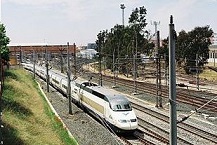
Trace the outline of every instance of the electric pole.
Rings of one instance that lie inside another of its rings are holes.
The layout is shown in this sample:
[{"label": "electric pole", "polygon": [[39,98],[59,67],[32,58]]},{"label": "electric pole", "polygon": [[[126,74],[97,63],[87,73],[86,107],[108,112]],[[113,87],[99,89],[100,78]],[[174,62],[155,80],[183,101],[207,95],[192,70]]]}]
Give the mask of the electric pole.
[{"label": "electric pole", "polygon": [[113,51],[113,75],[114,85],[111,87],[115,88],[116,86],[116,76],[115,63],[115,48]]},{"label": "electric pole", "polygon": [[45,56],[46,60],[45,58],[46,62],[46,65],[45,63],[46,67],[46,76],[47,88],[47,92],[49,92],[49,72],[48,65],[49,67],[48,60],[48,55],[47,44],[45,50],[46,51]]},{"label": "electric pole", "polygon": [[215,53],[216,54],[214,49],[213,53],[214,63],[214,68],[215,66],[215,62],[216,57]]},{"label": "electric pole", "polygon": [[137,54],[134,54],[133,57],[133,75],[134,87],[134,91],[133,95],[137,95],[138,94],[137,91],[137,84],[136,80],[137,76],[137,67],[136,69],[137,65],[136,67]]},{"label": "electric pole", "polygon": [[198,54],[196,54],[196,82],[197,90],[199,90],[199,69],[198,60],[199,62]]},{"label": "electric pole", "polygon": [[69,114],[73,115],[72,114],[72,106],[71,101],[72,103],[71,94],[71,76],[70,78],[71,74],[70,66],[69,51],[69,42],[67,42],[67,72],[68,84],[67,95],[68,99],[69,103],[68,101],[69,105]]},{"label": "electric pole", "polygon": [[60,53],[60,63],[61,73],[64,73],[63,66],[63,52],[65,48],[64,46],[63,48],[62,44],[60,48],[59,47]]},{"label": "electric pole", "polygon": [[169,28],[169,96],[170,108],[169,106],[170,114],[170,145],[176,145],[177,143],[177,122],[176,105],[176,81],[175,64],[175,40],[176,36],[173,22],[173,18],[171,14]]},{"label": "electric pole", "polygon": [[20,61],[19,66],[20,68],[22,61],[22,49],[20,45],[20,52],[19,57]]},{"label": "electric pole", "polygon": [[76,64],[77,66],[76,53],[76,46],[74,42],[73,47],[74,51],[73,49],[74,53],[73,52],[74,59],[74,78],[76,75],[77,69]]},{"label": "electric pole", "polygon": [[[99,54],[99,85],[102,86],[102,55],[100,51],[100,54]],[[100,50],[101,51],[101,50]]]},{"label": "electric pole", "polygon": [[166,54],[164,54],[164,63],[165,77],[165,84],[167,87],[168,83],[168,67],[166,61]]},{"label": "electric pole", "polygon": [[36,61],[35,54],[35,50],[33,48],[33,70],[34,80],[35,78],[35,65]]},{"label": "electric pole", "polygon": [[156,102],[156,107],[162,107],[162,97],[161,82],[161,68],[160,55],[158,54],[158,50],[160,47],[160,34],[158,30],[157,33],[157,42],[156,57],[156,87],[157,91]]}]

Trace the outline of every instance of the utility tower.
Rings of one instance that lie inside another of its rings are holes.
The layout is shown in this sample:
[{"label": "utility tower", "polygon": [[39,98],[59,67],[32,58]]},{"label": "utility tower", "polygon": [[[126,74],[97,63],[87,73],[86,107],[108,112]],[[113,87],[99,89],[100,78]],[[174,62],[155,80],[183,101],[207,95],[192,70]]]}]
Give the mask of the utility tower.
[{"label": "utility tower", "polygon": [[150,23],[153,25],[154,25],[155,29],[155,34],[154,32],[155,40],[155,55],[154,55],[155,57],[158,53],[158,48],[157,45],[158,47],[157,38],[158,40],[157,34],[157,30],[158,32],[157,27],[160,23],[160,21],[156,22],[158,21],[154,21]]},{"label": "utility tower", "polygon": [[161,83],[161,74],[160,55],[158,54],[158,50],[160,46],[160,33],[157,29],[157,26],[161,23],[159,22],[155,21],[152,23],[151,24],[155,26],[155,34],[154,32],[155,40],[155,47],[154,56],[156,59],[156,88],[157,92],[156,96],[157,94],[156,99],[156,107],[162,107],[162,98],[161,94],[162,96]]},{"label": "utility tower", "polygon": [[124,27],[124,9],[126,8],[124,4],[121,4],[120,7],[122,10],[122,24]]},{"label": "utility tower", "polygon": [[[157,94],[156,99],[156,107],[162,107],[162,96],[161,81],[161,60],[160,62],[161,57],[158,53],[158,51],[156,53],[155,59],[156,57],[156,88],[157,92],[156,96]],[[159,49],[160,45],[160,33],[161,32],[157,31],[157,47],[156,51],[157,50]]]}]

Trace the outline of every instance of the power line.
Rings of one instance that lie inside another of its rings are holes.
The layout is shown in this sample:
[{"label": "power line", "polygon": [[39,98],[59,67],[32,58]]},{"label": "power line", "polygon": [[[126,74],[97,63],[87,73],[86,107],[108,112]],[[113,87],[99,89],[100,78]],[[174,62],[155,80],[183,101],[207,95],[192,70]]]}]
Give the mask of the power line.
[{"label": "power line", "polygon": [[181,120],[177,121],[177,124],[182,122],[186,120],[191,116],[197,112],[211,102],[217,98],[217,96],[213,98],[207,102],[197,109],[195,109],[195,111],[190,114],[189,115],[182,118]]}]

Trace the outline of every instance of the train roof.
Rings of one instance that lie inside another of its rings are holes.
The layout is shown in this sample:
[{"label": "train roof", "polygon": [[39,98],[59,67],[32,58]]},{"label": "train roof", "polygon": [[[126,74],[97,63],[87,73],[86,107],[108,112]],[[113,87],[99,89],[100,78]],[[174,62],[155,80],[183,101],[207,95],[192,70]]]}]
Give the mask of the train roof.
[{"label": "train roof", "polygon": [[105,95],[105,96],[110,103],[119,102],[129,102],[125,96],[117,91],[112,89],[107,88],[100,86],[91,86],[90,88],[93,90],[98,92],[104,95]]},{"label": "train roof", "polygon": [[[105,100],[106,100],[111,103],[120,102],[129,103],[129,102],[125,96],[117,91],[112,89],[100,86],[94,83],[90,82],[86,80],[80,79],[78,79],[76,80],[77,86],[80,86],[82,83],[84,87],[89,88],[88,91]],[[83,88],[86,90],[88,89]]]}]

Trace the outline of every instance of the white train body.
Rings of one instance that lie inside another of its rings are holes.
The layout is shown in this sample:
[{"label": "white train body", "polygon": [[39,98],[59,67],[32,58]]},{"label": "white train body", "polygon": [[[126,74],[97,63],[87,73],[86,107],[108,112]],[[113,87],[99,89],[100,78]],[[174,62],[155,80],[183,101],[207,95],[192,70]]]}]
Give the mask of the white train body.
[{"label": "white train body", "polygon": [[[91,113],[95,115],[95,116],[105,120],[112,128],[114,130],[117,132],[131,132],[135,130],[138,126],[137,118],[130,104],[130,103],[124,95],[112,89],[106,88],[87,81],[79,78],[74,81],[71,82],[71,92],[73,100],[79,104],[79,105],[83,106],[88,109]],[[67,92],[67,80],[66,76],[62,74],[57,71],[51,70],[49,70],[49,75],[50,83],[56,88],[66,94]],[[46,77],[46,71],[44,67],[36,65],[35,68],[36,74],[40,76],[41,78],[45,79]],[[28,69],[32,71],[33,71],[33,65],[31,64],[23,64],[24,68]]]}]

